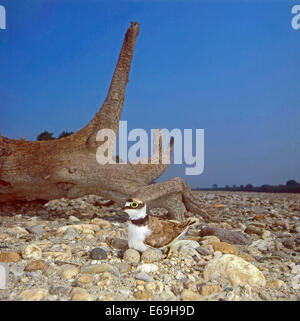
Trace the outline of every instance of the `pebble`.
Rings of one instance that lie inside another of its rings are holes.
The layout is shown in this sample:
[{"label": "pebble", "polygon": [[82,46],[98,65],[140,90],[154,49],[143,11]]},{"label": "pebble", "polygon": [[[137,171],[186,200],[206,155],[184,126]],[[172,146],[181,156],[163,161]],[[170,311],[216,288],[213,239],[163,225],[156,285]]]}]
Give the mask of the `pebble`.
[{"label": "pebble", "polygon": [[262,228],[255,226],[251,224],[252,225],[248,225],[245,231],[245,233],[250,234],[256,234],[261,236],[263,234],[264,230]]},{"label": "pebble", "polygon": [[[213,235],[206,235],[208,236],[204,236],[203,235],[201,244],[207,244],[213,242],[220,242],[220,239],[217,237]],[[203,241],[207,241],[208,242],[203,242]]]},{"label": "pebble", "polygon": [[137,273],[135,277],[137,278],[135,279],[142,280],[148,282],[149,282],[153,281],[153,277],[142,271],[138,273]]},{"label": "pebble", "polygon": [[123,239],[117,238],[108,238],[106,239],[109,245],[116,249],[122,250],[124,251],[128,249],[128,241]]},{"label": "pebble", "polygon": [[267,281],[266,286],[273,289],[278,289],[284,286],[285,284],[282,280],[276,279],[277,280],[273,280]]},{"label": "pebble", "polygon": [[271,237],[271,232],[267,230],[266,230],[264,231],[263,231],[262,235],[262,239],[265,240],[266,240]]},{"label": "pebble", "polygon": [[27,290],[23,291],[20,295],[21,298],[25,301],[40,301],[44,299],[48,294],[48,293],[47,289],[41,288],[34,288],[36,289]]},{"label": "pebble", "polygon": [[265,286],[266,282],[264,275],[253,265],[247,262],[241,258],[234,255],[229,254],[225,254],[219,258],[215,258],[208,263],[204,271],[204,276],[205,280],[209,281],[218,280],[221,282],[227,279],[231,282],[232,286],[235,287],[239,285],[249,285],[254,287],[259,286]]},{"label": "pebble", "polygon": [[251,246],[250,244],[249,249],[252,248],[256,249],[262,252],[265,252],[275,250],[275,244],[274,240],[270,239],[266,240],[259,239],[251,243]]},{"label": "pebble", "polygon": [[122,289],[118,289],[118,292],[122,294],[120,295],[123,295],[128,298],[131,294],[131,291],[129,289],[123,288]]},{"label": "pebble", "polygon": [[75,278],[79,272],[79,269],[76,267],[72,265],[65,264],[59,269],[57,273],[62,279],[69,280]]},{"label": "pebble", "polygon": [[106,220],[99,218],[93,218],[95,219],[91,220],[91,224],[93,224],[97,225],[101,228],[110,229],[112,228],[112,223]]},{"label": "pebble", "polygon": [[48,268],[48,264],[43,260],[37,260],[28,264],[24,269],[24,271],[29,272],[40,270],[40,271],[44,271]]},{"label": "pebble", "polygon": [[79,233],[80,234],[92,234],[92,235],[96,232],[100,230],[99,226],[92,224],[76,224],[72,225],[69,225],[63,226],[57,229],[56,234],[57,238],[58,237],[65,233],[66,230],[70,228]]},{"label": "pebble", "polygon": [[71,215],[70,217],[69,215],[69,219],[68,217],[69,221],[70,221],[74,223],[81,222],[79,221],[81,220],[76,217]]},{"label": "pebble", "polygon": [[116,266],[120,274],[125,274],[131,272],[131,267],[128,263],[122,262],[117,264],[116,265]]},{"label": "pebble", "polygon": [[14,263],[18,262],[21,258],[19,254],[15,252],[11,251],[7,251],[5,252],[1,252],[0,255],[0,262],[9,263]]},{"label": "pebble", "polygon": [[187,258],[187,256],[192,257],[193,257],[195,261],[199,261],[201,257],[201,256],[197,251],[197,250],[193,248],[188,245],[185,245],[180,247],[179,253],[185,255]]},{"label": "pebble", "polygon": [[34,226],[27,227],[27,229],[30,233],[38,235],[43,235],[45,231],[43,226],[39,225],[32,225]]},{"label": "pebble", "polygon": [[80,276],[77,280],[78,283],[82,285],[88,284],[92,282],[93,280],[93,279],[92,275],[88,274],[83,274],[85,275]]},{"label": "pebble", "polygon": [[81,267],[81,272],[84,273],[92,273],[90,274],[96,273],[113,272],[114,270],[114,266],[110,264],[106,263],[101,263],[103,264],[96,264],[86,265]]},{"label": "pebble", "polygon": [[207,256],[213,254],[213,249],[211,245],[210,244],[210,248],[203,246],[199,246],[196,250],[199,254],[203,256]]},{"label": "pebble", "polygon": [[103,287],[107,287],[111,285],[113,279],[112,274],[108,272],[103,272],[105,273],[98,274],[96,278],[97,284],[99,286]]},{"label": "pebble", "polygon": [[71,241],[79,237],[78,233],[71,228],[68,228],[63,234],[61,238],[64,240],[68,240]]},{"label": "pebble", "polygon": [[34,271],[28,272],[25,273],[26,277],[29,277],[31,279],[40,280],[42,277],[42,271],[38,270]]},{"label": "pebble", "polygon": [[237,248],[235,246],[225,242],[213,242],[209,243],[211,244],[214,250],[215,251],[219,251],[223,253],[224,254],[238,254],[239,252]]},{"label": "pebble", "polygon": [[93,301],[94,299],[92,295],[85,289],[79,287],[75,287],[71,292],[71,300],[74,301]]},{"label": "pebble", "polygon": [[25,246],[22,250],[22,257],[25,259],[33,259],[38,260],[36,259],[41,259],[42,255],[42,251],[40,247],[34,244],[29,244],[31,245]]},{"label": "pebble", "polygon": [[[156,262],[161,260],[162,256],[161,251],[153,249],[149,249],[145,251],[144,251],[141,256],[141,261],[145,263],[151,263]],[[127,251],[129,251],[128,249]]]},{"label": "pebble", "polygon": [[209,296],[216,293],[220,292],[222,289],[220,285],[214,284],[212,285],[204,285],[201,287],[200,294],[204,296]]},{"label": "pebble", "polygon": [[107,258],[107,254],[105,250],[101,248],[94,248],[90,253],[89,257],[91,258],[89,259],[96,260],[103,260]]},{"label": "pebble", "polygon": [[228,292],[227,293],[232,291],[235,290],[231,287],[226,287],[225,289],[224,287],[224,292]]},{"label": "pebble", "polygon": [[19,236],[28,235],[29,233],[25,228],[21,227],[20,227],[16,226],[18,227],[9,228],[5,231],[9,234],[13,235],[17,237]]},{"label": "pebble", "polygon": [[199,243],[197,241],[193,240],[179,240],[172,244],[172,252],[178,252],[182,246],[187,246],[191,248],[195,248],[199,247]]},{"label": "pebble", "polygon": [[125,251],[123,258],[124,261],[129,263],[130,264],[135,265],[139,264],[140,260],[140,253],[137,251],[133,249],[129,249]]},{"label": "pebble", "polygon": [[216,236],[220,239],[219,240],[233,244],[240,244],[244,245],[248,244],[248,240],[242,233],[230,230],[222,229],[217,227],[211,226],[206,226],[201,229],[199,235],[203,237],[204,236],[212,235]]},{"label": "pebble", "polygon": [[54,295],[60,295],[65,296],[70,294],[68,293],[70,293],[72,289],[67,287],[59,286],[52,286],[49,291],[49,294]]},{"label": "pebble", "polygon": [[157,265],[153,264],[148,264],[144,263],[146,264],[142,264],[137,267],[136,271],[142,271],[146,273],[148,273],[155,272],[159,270],[159,267]]},{"label": "pebble", "polygon": [[55,245],[49,248],[43,250],[43,257],[52,259],[53,260],[57,261],[62,260],[60,261],[65,261],[70,259],[72,255],[71,247],[65,244],[55,244]]},{"label": "pebble", "polygon": [[135,292],[134,295],[135,299],[138,300],[153,300],[154,298],[152,294],[147,291],[140,291],[142,290]]}]

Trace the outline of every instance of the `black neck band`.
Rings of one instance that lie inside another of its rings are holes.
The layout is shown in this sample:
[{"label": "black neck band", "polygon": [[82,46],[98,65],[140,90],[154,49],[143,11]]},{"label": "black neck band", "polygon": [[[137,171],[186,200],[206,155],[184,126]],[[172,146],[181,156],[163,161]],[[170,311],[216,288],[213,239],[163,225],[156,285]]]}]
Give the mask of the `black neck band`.
[{"label": "black neck band", "polygon": [[140,226],[142,225],[146,225],[146,224],[148,220],[148,215],[144,216],[146,217],[140,219],[132,220],[131,221],[132,224]]}]

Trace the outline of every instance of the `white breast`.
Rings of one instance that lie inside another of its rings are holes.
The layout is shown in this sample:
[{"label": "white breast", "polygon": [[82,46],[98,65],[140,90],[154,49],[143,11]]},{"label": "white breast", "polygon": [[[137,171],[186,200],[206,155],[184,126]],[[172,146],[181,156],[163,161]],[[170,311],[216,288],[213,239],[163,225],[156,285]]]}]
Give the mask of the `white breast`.
[{"label": "white breast", "polygon": [[132,248],[142,252],[148,249],[149,248],[148,246],[144,244],[144,241],[147,236],[151,234],[151,230],[146,226],[139,226],[135,225],[130,222],[128,222],[128,244],[129,248]]}]

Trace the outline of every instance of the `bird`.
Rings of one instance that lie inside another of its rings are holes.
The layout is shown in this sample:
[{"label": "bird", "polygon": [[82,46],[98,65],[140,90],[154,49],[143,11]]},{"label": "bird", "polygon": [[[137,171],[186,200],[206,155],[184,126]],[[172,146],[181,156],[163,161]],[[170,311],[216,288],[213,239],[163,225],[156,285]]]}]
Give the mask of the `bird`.
[{"label": "bird", "polygon": [[128,216],[128,248],[143,252],[149,249],[162,249],[169,248],[167,259],[170,255],[172,250],[172,244],[184,235],[187,231],[196,221],[189,220],[183,223],[179,223],[154,216],[147,213],[147,206],[145,202],[139,199],[133,199],[135,198],[126,200],[123,210]]}]

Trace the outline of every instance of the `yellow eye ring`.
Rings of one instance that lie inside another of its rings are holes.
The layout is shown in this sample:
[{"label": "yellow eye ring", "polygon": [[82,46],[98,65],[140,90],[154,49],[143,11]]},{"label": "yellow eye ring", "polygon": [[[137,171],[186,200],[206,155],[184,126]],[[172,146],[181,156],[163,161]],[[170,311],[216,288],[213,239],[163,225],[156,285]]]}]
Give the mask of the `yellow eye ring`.
[{"label": "yellow eye ring", "polygon": [[133,208],[137,208],[138,207],[138,203],[136,202],[131,202],[131,207]]}]

